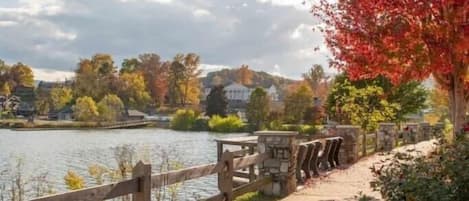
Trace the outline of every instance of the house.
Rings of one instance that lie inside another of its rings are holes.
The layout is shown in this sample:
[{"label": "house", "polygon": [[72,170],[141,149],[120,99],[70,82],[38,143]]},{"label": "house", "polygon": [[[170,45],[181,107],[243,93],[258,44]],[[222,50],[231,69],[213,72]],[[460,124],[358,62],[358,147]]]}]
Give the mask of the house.
[{"label": "house", "polygon": [[[224,87],[225,93],[228,100],[228,101],[233,102],[245,103],[248,102],[251,94],[257,87],[254,87],[250,88],[241,84],[237,83],[233,83]],[[273,85],[268,88],[264,88],[264,89],[271,98],[272,101],[279,101],[279,94],[277,88]],[[205,88],[204,93],[205,98],[210,92],[212,88]]]},{"label": "house", "polygon": [[144,113],[137,110],[136,110],[131,109],[127,110],[126,114],[126,118],[124,118],[128,121],[139,120],[144,120],[147,115],[147,114]]},{"label": "house", "polygon": [[51,120],[68,121],[73,120],[73,110],[71,106],[69,105],[70,106],[65,106],[65,107],[57,111],[49,112],[48,117],[49,120]]},{"label": "house", "polygon": [[12,94],[14,96],[18,97],[20,101],[19,105],[16,111],[16,114],[22,116],[30,116],[34,114],[35,110],[34,104],[35,98],[34,87],[24,86],[16,86]]}]

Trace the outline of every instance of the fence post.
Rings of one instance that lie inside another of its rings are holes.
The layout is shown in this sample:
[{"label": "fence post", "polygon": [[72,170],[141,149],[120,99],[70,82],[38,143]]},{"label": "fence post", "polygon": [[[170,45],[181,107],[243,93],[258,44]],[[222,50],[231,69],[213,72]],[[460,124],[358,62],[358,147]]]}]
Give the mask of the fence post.
[{"label": "fence post", "polygon": [[261,190],[264,194],[284,197],[296,191],[296,187],[297,183],[296,178],[296,166],[297,160],[296,158],[298,150],[298,144],[296,138],[297,132],[279,131],[262,131],[254,133],[258,136],[258,153],[266,153],[270,154],[270,157],[258,165],[259,169],[259,177],[272,176],[272,183],[265,185]]},{"label": "fence post", "polygon": [[223,163],[225,165],[224,166],[223,170],[219,173],[218,180],[218,186],[220,191],[223,195],[225,201],[231,201],[234,199],[233,196],[233,178],[234,174],[233,165],[233,153],[228,151],[227,151],[223,153],[219,162]]},{"label": "fence post", "polygon": [[429,140],[431,135],[431,127],[429,123],[423,122],[419,124],[419,134],[420,132],[419,137],[420,135],[419,141]]},{"label": "fence post", "polygon": [[394,140],[397,140],[397,128],[395,124],[393,123],[380,123],[379,125],[379,129],[378,133],[379,133],[377,140],[378,148],[381,152],[381,150],[386,151],[391,151],[393,148],[395,144]]},{"label": "fence post", "polygon": [[341,164],[348,164],[356,162],[359,158],[359,149],[358,144],[359,136],[360,136],[362,132],[359,126],[345,125],[337,125],[335,129],[335,134],[344,138],[344,139],[343,143],[341,147],[339,159]]},{"label": "fence post", "polygon": [[141,161],[139,161],[133,169],[132,174],[132,178],[138,178],[139,182],[138,181],[139,187],[138,186],[139,192],[132,195],[132,200],[135,201],[151,201],[151,165],[149,164],[145,164]]}]

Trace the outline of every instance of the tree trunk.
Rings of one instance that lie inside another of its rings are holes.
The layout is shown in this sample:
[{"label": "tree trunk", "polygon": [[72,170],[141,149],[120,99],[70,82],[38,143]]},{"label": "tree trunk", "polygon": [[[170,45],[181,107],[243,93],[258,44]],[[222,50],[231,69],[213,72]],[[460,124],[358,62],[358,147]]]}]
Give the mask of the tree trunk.
[{"label": "tree trunk", "polygon": [[449,90],[450,114],[451,120],[453,124],[454,128],[453,134],[455,135],[460,133],[462,130],[465,122],[466,106],[465,100],[464,83],[460,76],[456,75],[452,77],[452,85]]}]

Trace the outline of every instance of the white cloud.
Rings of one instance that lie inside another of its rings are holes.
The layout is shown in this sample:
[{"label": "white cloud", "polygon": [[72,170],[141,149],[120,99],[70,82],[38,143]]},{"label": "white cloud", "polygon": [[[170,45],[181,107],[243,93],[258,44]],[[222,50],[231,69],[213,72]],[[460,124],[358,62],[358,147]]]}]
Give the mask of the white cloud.
[{"label": "white cloud", "polygon": [[232,67],[224,65],[220,65],[206,64],[201,64],[200,67],[202,69],[202,73],[201,76],[206,76],[206,74],[223,69],[231,69]]},{"label": "white cloud", "polygon": [[62,39],[72,41],[76,39],[77,38],[77,34],[73,33],[68,33],[63,31],[59,29],[56,29],[54,32],[54,37],[57,39]]},{"label": "white cloud", "polygon": [[200,17],[209,16],[211,15],[210,11],[203,9],[196,9],[193,11],[193,15],[196,17]]},{"label": "white cloud", "polygon": [[[162,4],[169,4],[173,2],[173,0],[142,0],[145,2],[159,3]],[[137,2],[140,0],[119,0],[119,1],[124,3],[133,2]]]},{"label": "white cloud", "polygon": [[295,39],[303,38],[302,37],[304,32],[312,32],[312,30],[313,26],[307,25],[302,23],[296,27],[293,31],[290,36],[290,38]]},{"label": "white cloud", "polygon": [[310,9],[312,5],[311,2],[312,1],[304,0],[257,0],[257,2],[262,3],[269,3],[274,6],[285,6],[294,7],[295,9],[302,10],[306,10]]},{"label": "white cloud", "polygon": [[0,27],[5,27],[14,26],[18,24],[19,23],[15,21],[11,21],[5,20],[7,21],[0,21]]},{"label": "white cloud", "polygon": [[46,69],[32,68],[35,78],[35,80],[50,81],[65,81],[65,80],[73,78],[74,74],[74,72],[68,71],[48,70]]}]

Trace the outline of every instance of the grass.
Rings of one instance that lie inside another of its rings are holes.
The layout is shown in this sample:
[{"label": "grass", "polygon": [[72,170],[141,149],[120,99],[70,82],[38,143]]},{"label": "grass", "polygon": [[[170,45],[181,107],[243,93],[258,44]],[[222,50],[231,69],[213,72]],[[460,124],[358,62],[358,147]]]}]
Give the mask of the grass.
[{"label": "grass", "polygon": [[281,199],[277,199],[279,198],[263,195],[262,193],[258,192],[250,192],[252,193],[247,193],[243,195],[236,198],[235,201],[276,201]]}]

